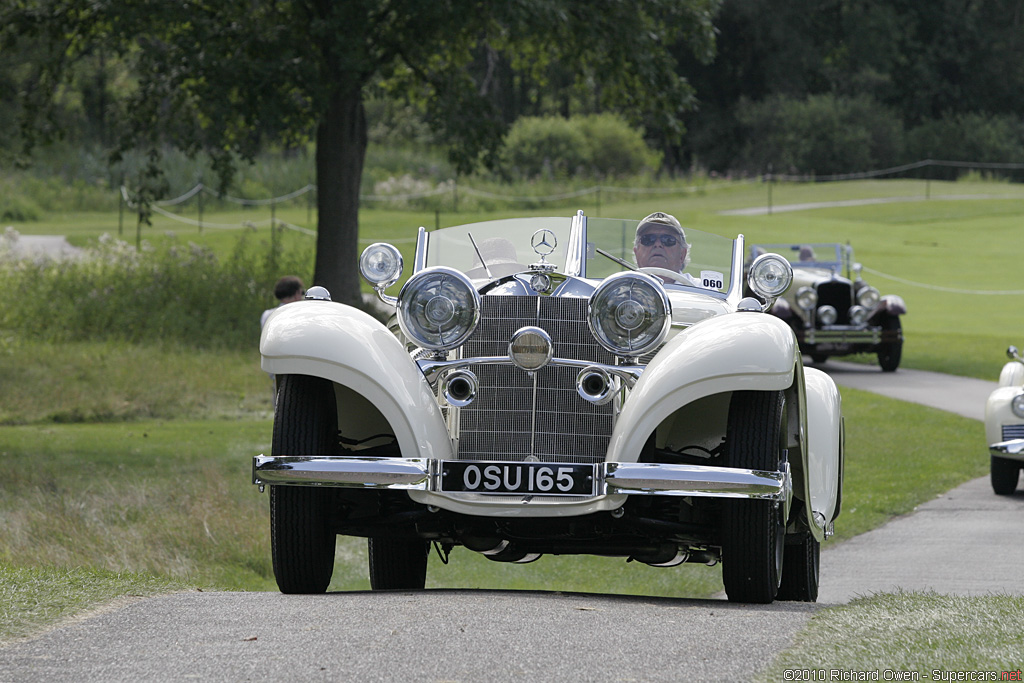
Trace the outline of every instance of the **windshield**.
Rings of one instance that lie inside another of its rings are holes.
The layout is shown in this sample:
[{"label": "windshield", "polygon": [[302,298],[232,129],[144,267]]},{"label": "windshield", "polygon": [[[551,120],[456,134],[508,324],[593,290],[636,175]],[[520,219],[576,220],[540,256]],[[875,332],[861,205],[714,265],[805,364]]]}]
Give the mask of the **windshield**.
[{"label": "windshield", "polygon": [[[472,278],[485,278],[489,269],[492,279],[527,270],[528,265],[540,261],[542,252],[551,251],[544,258],[547,263],[553,264],[557,272],[564,272],[572,219],[568,217],[524,218],[491,221],[457,226],[428,233],[424,267],[443,265],[462,271]],[[544,229],[552,231],[547,240],[548,246],[540,245],[536,251],[532,244],[534,234]],[[481,256],[488,269],[482,266]]]},{"label": "windshield", "polygon": [[822,267],[836,269],[844,265],[844,253],[851,248],[835,243],[804,243],[802,244],[762,244],[752,245],[750,249],[750,261],[764,253],[775,253],[787,258],[793,267]]},{"label": "windshield", "polygon": [[[678,280],[665,279],[666,287],[693,287],[725,294],[730,286],[732,275],[733,241],[728,238],[704,232],[684,226],[685,250],[681,272],[689,277]],[[588,278],[600,279],[629,268],[609,257],[614,257],[636,266],[643,253],[641,249],[634,250],[638,221],[630,220],[599,218],[587,218],[587,250],[583,275]],[[658,274],[654,271],[649,271],[653,276]]]}]

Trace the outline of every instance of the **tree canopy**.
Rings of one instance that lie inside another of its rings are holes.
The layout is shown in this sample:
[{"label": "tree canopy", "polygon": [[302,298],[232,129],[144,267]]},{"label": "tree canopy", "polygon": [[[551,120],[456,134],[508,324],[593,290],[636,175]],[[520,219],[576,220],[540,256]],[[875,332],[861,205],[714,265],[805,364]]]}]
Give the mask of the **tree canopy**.
[{"label": "tree canopy", "polygon": [[588,89],[600,106],[621,111],[635,121],[651,121],[676,141],[682,131],[679,114],[692,104],[693,92],[679,72],[670,48],[684,42],[697,61],[711,58],[714,42],[712,19],[718,0],[514,0],[506,3],[477,0],[271,0],[167,1],[163,0],[15,0],[0,12],[0,47],[33,48],[31,73],[23,79],[22,140],[29,146],[52,138],[64,130],[54,105],[75,63],[99,57],[124,62],[130,83],[123,98],[112,106],[117,150],[149,149],[155,170],[163,144],[210,155],[223,187],[230,181],[235,158],[251,159],[268,140],[285,145],[314,141],[316,149],[318,228],[315,280],[341,301],[354,304],[360,295],[356,269],[360,180],[367,146],[366,95],[371,87],[420,101],[428,121],[461,170],[488,161],[510,122],[503,112],[498,81],[509,73],[477,66],[503,62],[543,83],[551,65],[559,65],[571,86]]}]

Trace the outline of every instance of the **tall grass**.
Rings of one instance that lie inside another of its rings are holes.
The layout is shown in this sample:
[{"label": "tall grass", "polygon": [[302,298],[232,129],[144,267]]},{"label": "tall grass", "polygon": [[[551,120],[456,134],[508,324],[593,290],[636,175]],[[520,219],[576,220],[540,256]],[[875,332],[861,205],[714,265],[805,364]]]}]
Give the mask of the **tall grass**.
[{"label": "tall grass", "polygon": [[310,281],[313,255],[311,243],[294,243],[294,248],[269,249],[242,232],[231,254],[220,258],[208,248],[171,238],[162,240],[160,246],[138,249],[106,234],[79,260],[20,259],[2,245],[18,238],[9,232],[6,240],[0,239],[0,289],[21,294],[30,286],[31,295],[20,296],[0,309],[0,330],[54,343],[88,340],[118,340],[136,343],[182,343],[194,348],[252,348],[254,323],[262,311],[276,303],[272,296],[273,284],[282,273],[293,273]]}]

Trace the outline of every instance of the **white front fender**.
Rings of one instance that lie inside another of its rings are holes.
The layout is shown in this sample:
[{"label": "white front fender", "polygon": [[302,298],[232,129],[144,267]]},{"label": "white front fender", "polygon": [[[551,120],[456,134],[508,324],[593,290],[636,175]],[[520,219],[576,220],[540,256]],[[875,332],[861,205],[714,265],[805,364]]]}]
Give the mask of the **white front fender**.
[{"label": "white front fender", "polygon": [[791,328],[777,317],[758,313],[742,312],[708,319],[677,334],[654,358],[632,390],[614,427],[607,458],[611,462],[635,462],[648,437],[664,420],[681,407],[706,396],[740,390],[782,391],[793,385],[795,368],[800,362],[799,350]]},{"label": "white front fender", "polygon": [[266,322],[260,339],[261,365],[265,371],[276,374],[298,374],[322,377],[354,392],[366,400],[353,406],[339,405],[339,424],[346,421],[356,424],[363,416],[358,412],[374,408],[382,414],[394,432],[403,456],[410,457],[446,459],[452,457],[451,440],[436,399],[424,377],[399,340],[384,325],[363,311],[343,304],[325,301],[300,301],[281,306]]},{"label": "white front fender", "polygon": [[843,475],[843,429],[840,394],[832,378],[817,368],[805,368],[808,444],[807,470],[808,476],[803,477],[805,484],[805,500],[810,501],[810,510],[828,523],[836,518]]}]

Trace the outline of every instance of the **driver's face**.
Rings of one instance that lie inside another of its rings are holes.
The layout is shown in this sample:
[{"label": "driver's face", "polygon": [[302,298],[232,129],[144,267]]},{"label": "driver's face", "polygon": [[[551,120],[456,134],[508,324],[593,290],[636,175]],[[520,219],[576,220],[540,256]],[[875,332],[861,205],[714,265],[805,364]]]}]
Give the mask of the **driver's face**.
[{"label": "driver's face", "polygon": [[[644,232],[641,237],[653,236],[652,244],[646,246],[639,240],[634,248],[634,252],[638,266],[643,267],[659,267],[681,273],[686,254],[685,250],[677,232],[667,229],[663,230],[653,229]],[[661,237],[662,235],[669,236],[675,239],[675,244],[671,246],[665,246]],[[650,238],[643,241],[652,241]]]}]

